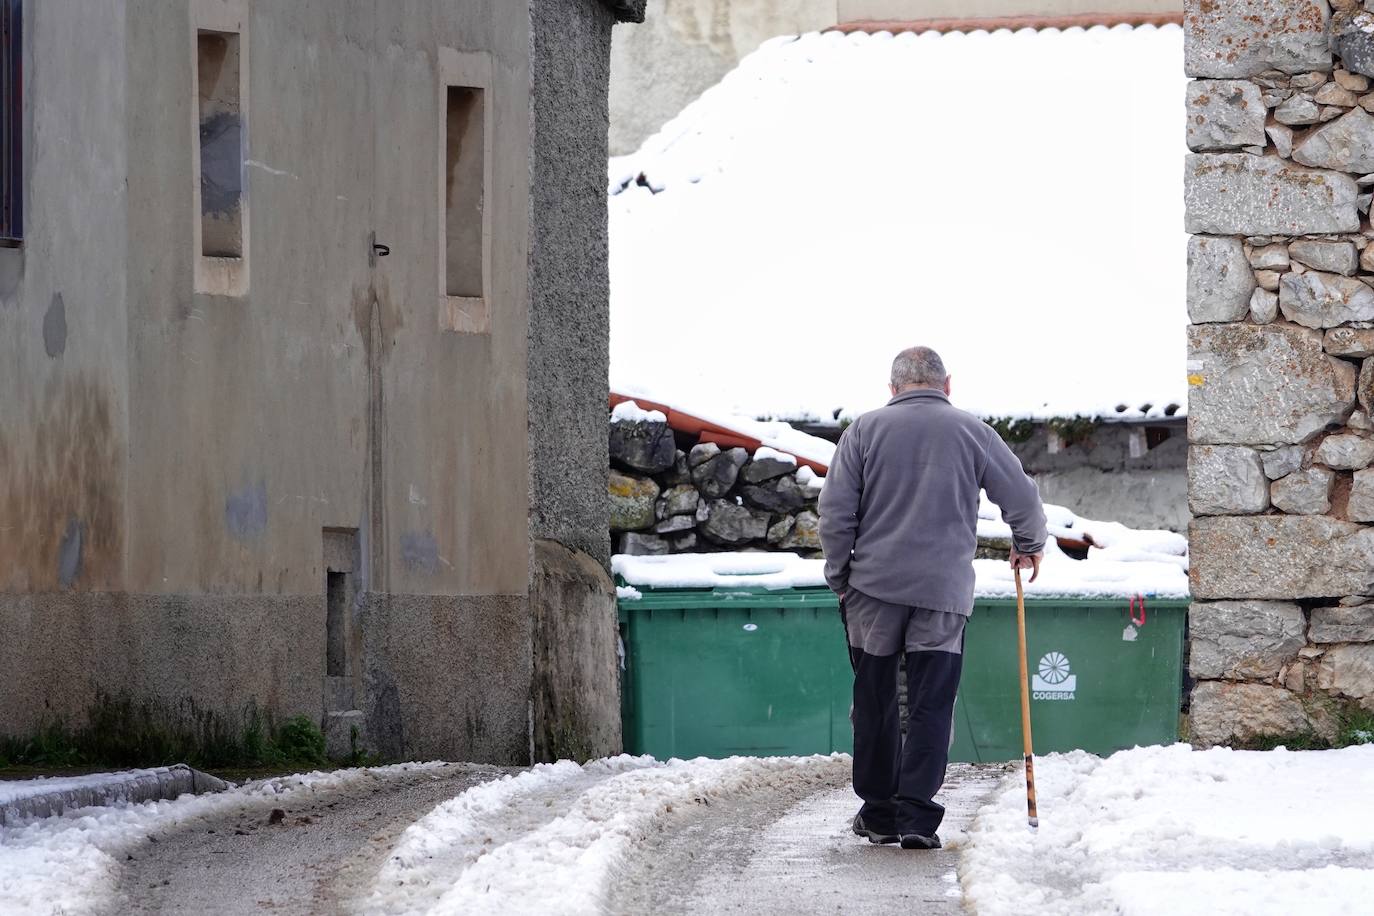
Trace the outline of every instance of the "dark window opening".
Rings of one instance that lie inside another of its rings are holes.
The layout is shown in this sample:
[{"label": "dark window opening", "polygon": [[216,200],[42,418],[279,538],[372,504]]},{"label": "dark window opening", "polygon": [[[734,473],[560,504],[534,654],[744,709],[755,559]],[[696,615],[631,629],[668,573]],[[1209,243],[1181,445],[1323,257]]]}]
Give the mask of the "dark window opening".
[{"label": "dark window opening", "polygon": [[343,677],[346,673],[346,645],[347,573],[328,570],[326,574],[326,642],[327,660],[326,675],[333,677]]},{"label": "dark window opening", "polygon": [[1146,444],[1147,450],[1152,450],[1170,438],[1171,431],[1168,427],[1150,426],[1145,429]]},{"label": "dark window opening", "polygon": [[0,0],[0,245],[17,245],[23,238],[23,179],[22,32],[22,0]]},{"label": "dark window opening", "polygon": [[242,258],[243,252],[243,134],[241,116],[239,36],[232,33],[200,31],[197,37],[198,112],[200,148],[199,172],[201,196],[201,254],[210,257]]},{"label": "dark window opening", "polygon": [[484,294],[483,273],[483,220],[485,167],[484,138],[484,94],[482,89],[452,86],[447,88],[445,135],[445,291],[449,297],[481,298]]}]

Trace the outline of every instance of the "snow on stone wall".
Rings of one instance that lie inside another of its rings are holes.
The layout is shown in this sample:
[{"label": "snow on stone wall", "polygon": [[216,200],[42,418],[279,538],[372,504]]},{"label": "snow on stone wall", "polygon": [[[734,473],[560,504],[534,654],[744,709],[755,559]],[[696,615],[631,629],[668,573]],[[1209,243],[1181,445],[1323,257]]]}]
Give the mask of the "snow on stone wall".
[{"label": "snow on stone wall", "polygon": [[1354,0],[1187,0],[1185,18],[1187,140],[1190,148],[1185,171],[1189,328],[1189,491],[1193,605],[1190,612],[1193,738],[1202,745],[1308,731],[1330,736],[1344,703],[1374,707],[1374,526],[1374,353],[1374,236],[1368,217],[1374,178],[1374,16]]}]

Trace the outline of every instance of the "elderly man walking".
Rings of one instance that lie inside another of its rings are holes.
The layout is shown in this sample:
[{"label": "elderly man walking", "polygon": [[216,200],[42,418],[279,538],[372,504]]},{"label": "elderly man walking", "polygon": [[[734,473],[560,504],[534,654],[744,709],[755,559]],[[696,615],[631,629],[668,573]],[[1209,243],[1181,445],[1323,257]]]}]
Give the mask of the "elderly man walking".
[{"label": "elderly man walking", "polygon": [[[820,497],[821,533],[828,585],[839,595],[853,666],[854,790],[864,803],[853,821],[853,832],[875,843],[901,843],[902,848],[936,849],[944,808],[933,800],[944,780],[952,738],[954,702],[961,674],[964,628],[973,606],[977,513],[981,489],[998,505],[1013,534],[1012,566],[1037,572],[1048,532],[1038,489],[1009,448],[988,424],[950,405],[950,379],[939,355],[927,347],[903,350],[893,362],[888,405],[859,417],[843,434]],[[904,744],[899,730],[897,684],[899,653],[906,653],[907,730]]]}]

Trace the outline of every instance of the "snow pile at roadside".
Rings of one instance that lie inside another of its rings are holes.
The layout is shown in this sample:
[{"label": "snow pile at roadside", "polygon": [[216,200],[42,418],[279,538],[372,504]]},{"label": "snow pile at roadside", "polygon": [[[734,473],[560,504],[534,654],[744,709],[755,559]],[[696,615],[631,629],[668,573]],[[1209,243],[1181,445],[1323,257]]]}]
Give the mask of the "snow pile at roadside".
[{"label": "snow pile at roadside", "polygon": [[882,405],[891,360],[900,347],[926,343],[941,353],[953,378],[953,403],[984,417],[1100,416],[1110,418],[1182,416],[1186,409],[1185,280],[1179,103],[1184,87],[1180,26],[959,33],[808,34],[770,40],[631,154],[608,162],[612,387],[638,384],[747,415],[831,421]]},{"label": "snow pile at roadside", "polygon": [[109,773],[100,773],[67,777],[42,777],[24,780],[0,780],[0,807],[11,805],[15,802],[33,796],[72,792],[118,785],[133,779],[146,777],[156,779],[172,772],[170,767],[145,768]]},{"label": "snow pile at roadside", "polygon": [[[1185,597],[1189,594],[1187,542],[1183,536],[1163,530],[1138,530],[1116,523],[1083,519],[1061,506],[1045,505],[1051,535],[1037,582],[1024,584],[1026,595],[1041,597],[1113,597],[1143,595],[1149,597]],[[724,588],[739,587],[777,589],[825,586],[822,559],[804,559],[790,552],[724,553],[660,556],[616,555],[612,560],[612,571],[630,586],[653,588]],[[1000,560],[974,560],[976,598],[998,598],[1014,595],[1014,578],[1008,563]],[[1011,529],[1001,521],[999,509],[985,498],[979,510],[978,535],[983,538],[1011,540]],[[1055,536],[1094,543],[1084,560],[1074,560],[1057,547]]]},{"label": "snow pile at roadside", "polygon": [[1033,913],[1074,914],[1242,914],[1351,913],[1368,911],[1374,888],[1374,746],[1307,752],[1244,752],[1220,748],[1202,752],[1178,745],[1124,750],[1104,760],[1081,752],[1036,759],[1040,828],[1035,834],[1027,830],[1023,776],[1010,775],[992,803],[982,809],[969,836],[960,871],[966,898],[984,916]]},{"label": "snow pile at roadside", "polygon": [[[807,757],[744,758],[655,761],[652,757],[621,757],[589,762],[583,768],[565,761],[476,787],[441,805],[405,831],[383,869],[364,910],[380,914],[600,914],[614,871],[636,844],[642,842],[656,821],[670,815],[676,807],[717,802],[731,794],[809,779],[817,781],[844,773],[851,763],[847,755]],[[565,810],[550,819],[546,808],[556,803],[548,789],[572,787],[564,796]]]},{"label": "snow pile at roadside", "polygon": [[241,809],[279,807],[303,795],[355,786],[361,789],[388,772],[442,767],[442,762],[292,775],[246,785],[223,793],[128,805],[84,808],[19,827],[0,827],[0,912],[8,916],[90,912],[105,902],[113,891],[117,865],[127,852],[146,842],[148,835],[172,829],[186,822]]}]

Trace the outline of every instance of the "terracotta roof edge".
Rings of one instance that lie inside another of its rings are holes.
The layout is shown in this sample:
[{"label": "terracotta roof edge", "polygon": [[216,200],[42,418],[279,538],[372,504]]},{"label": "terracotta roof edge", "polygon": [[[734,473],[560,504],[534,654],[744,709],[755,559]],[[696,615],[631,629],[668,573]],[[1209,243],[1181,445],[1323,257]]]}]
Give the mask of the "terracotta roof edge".
[{"label": "terracotta roof edge", "polygon": [[1019,16],[857,21],[836,25],[830,30],[848,33],[901,32],[960,32],[1032,29],[1062,29],[1081,27],[1129,25],[1133,26],[1152,25],[1181,24],[1183,20],[1182,12],[1161,13],[1094,13],[1053,16],[1023,15]]}]

